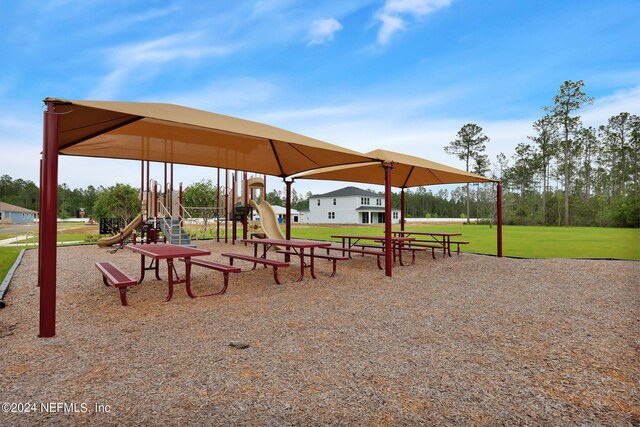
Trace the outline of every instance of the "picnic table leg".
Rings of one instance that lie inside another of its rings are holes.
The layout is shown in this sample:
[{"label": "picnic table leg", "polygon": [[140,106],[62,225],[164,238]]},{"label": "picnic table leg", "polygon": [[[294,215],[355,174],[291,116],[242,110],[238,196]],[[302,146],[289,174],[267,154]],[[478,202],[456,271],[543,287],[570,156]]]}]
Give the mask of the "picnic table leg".
[{"label": "picnic table leg", "polygon": [[[257,257],[257,244],[254,244],[254,257]],[[257,266],[257,262],[256,264],[254,261],[253,266],[251,270],[255,270]]]},{"label": "picnic table leg", "polygon": [[118,289],[120,294],[121,304],[124,306],[128,306],[126,298],[127,287],[122,287]]},{"label": "picnic table leg", "polygon": [[333,266],[332,273],[329,277],[334,277],[336,274],[336,265],[337,261],[338,260],[334,259],[331,261],[333,262]]},{"label": "picnic table leg", "polygon": [[310,273],[312,278],[315,279],[316,279],[315,273],[314,270],[314,248],[310,248]]},{"label": "picnic table leg", "polygon": [[[299,257],[300,255],[300,275],[296,282],[301,282],[304,278],[305,263],[304,260],[304,248],[300,248]],[[312,264],[313,262],[313,257],[311,260]]]},{"label": "picnic table leg", "polygon": [[140,284],[143,280],[145,276],[146,266],[145,260],[145,256],[143,255],[141,255],[141,273],[140,278],[137,283]]},{"label": "picnic table leg", "polygon": [[165,302],[167,302],[171,300],[173,293],[173,286],[174,282],[173,273],[173,260],[169,258],[167,259],[168,273],[168,294],[166,300],[165,298]]},{"label": "picnic table leg", "polygon": [[281,285],[281,283],[278,278],[278,273],[277,275],[278,268],[279,267],[275,266],[273,267],[274,279],[276,283],[276,284]]},{"label": "picnic table leg", "polygon": [[[403,264],[402,255],[403,248],[402,244],[398,243],[398,246],[397,246],[400,265],[403,266],[405,266],[404,262]],[[395,252],[394,250],[394,254],[395,256]],[[394,246],[395,248],[395,245]]]},{"label": "picnic table leg", "polygon": [[[191,271],[191,266],[190,257],[185,257],[185,285],[187,293],[191,298],[195,298],[195,297],[192,292],[190,287]],[[177,277],[177,272],[176,275]]]},{"label": "picnic table leg", "polygon": [[451,256],[451,245],[450,238],[451,240],[450,236],[447,236],[447,244],[448,254],[450,258]]}]

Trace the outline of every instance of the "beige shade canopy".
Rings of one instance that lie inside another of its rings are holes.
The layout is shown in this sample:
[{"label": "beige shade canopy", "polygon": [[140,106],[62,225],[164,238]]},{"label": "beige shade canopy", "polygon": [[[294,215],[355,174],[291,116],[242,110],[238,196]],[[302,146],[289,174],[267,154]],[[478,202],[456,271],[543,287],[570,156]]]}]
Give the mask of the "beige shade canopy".
[{"label": "beige shade canopy", "polygon": [[264,124],[172,104],[136,102],[82,101],[48,98],[43,101],[54,104],[58,119],[58,145],[60,154],[78,156],[155,161],[189,165],[217,167],[254,172],[283,177],[309,170],[330,166],[349,164],[372,160],[371,158],[355,151]]},{"label": "beige shade canopy", "polygon": [[393,165],[391,176],[391,186],[402,188],[441,184],[451,184],[473,182],[496,182],[494,180],[459,169],[417,157],[379,149],[364,154],[380,161],[323,168],[299,174],[297,178],[354,182],[385,185],[385,176],[382,162]]}]

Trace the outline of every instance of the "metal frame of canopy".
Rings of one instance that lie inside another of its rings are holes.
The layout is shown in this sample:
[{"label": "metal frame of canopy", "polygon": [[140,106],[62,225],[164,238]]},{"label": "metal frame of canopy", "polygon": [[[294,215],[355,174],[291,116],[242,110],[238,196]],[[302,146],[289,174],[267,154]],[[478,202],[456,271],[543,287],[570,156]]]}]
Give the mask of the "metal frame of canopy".
[{"label": "metal frame of canopy", "polygon": [[[497,184],[497,256],[502,258],[502,190],[500,181],[491,179],[459,169],[421,158],[400,153],[379,149],[364,154],[378,160],[356,164],[322,168],[298,174],[296,178],[307,179],[330,180],[369,183],[385,186],[385,218],[391,218],[391,187],[401,187],[401,230],[404,230],[404,217],[405,209],[404,188],[427,185],[478,182],[493,182]],[[391,226],[391,221],[385,221],[386,246],[390,248]],[[386,256],[385,263],[387,275],[390,276],[392,260]]]},{"label": "metal frame of canopy", "polygon": [[192,165],[219,167],[268,174],[285,178],[297,173],[326,166],[355,163],[372,160],[361,153],[264,124],[171,104],[103,101],[75,101],[53,98],[45,99],[43,146],[40,183],[40,247],[38,257],[38,283],[40,291],[39,337],[51,337],[55,335],[56,317],[56,236],[58,168],[58,155],[66,155],[152,161]]}]

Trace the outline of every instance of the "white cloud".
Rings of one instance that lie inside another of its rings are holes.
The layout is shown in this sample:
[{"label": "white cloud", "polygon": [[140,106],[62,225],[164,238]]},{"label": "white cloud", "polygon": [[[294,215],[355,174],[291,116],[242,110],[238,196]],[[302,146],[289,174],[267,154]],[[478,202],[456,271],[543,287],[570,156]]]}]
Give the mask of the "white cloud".
[{"label": "white cloud", "polygon": [[587,107],[579,113],[585,126],[591,126],[596,127],[607,123],[609,118],[623,112],[627,112],[631,114],[640,114],[640,87],[634,87],[632,88],[619,91],[608,96],[596,99],[593,105]]},{"label": "white cloud", "polygon": [[381,24],[377,39],[379,45],[384,45],[388,44],[393,34],[406,28],[406,21],[409,16],[418,19],[438,10],[449,6],[453,0],[387,0],[382,9],[378,11],[375,18],[380,21]]},{"label": "white cloud", "polygon": [[94,99],[111,99],[120,91],[129,78],[140,76],[135,72],[157,73],[159,69],[158,65],[164,64],[180,60],[195,60],[212,56],[224,56],[234,50],[230,47],[214,46],[202,42],[200,34],[184,33],[165,37],[149,41],[121,46],[109,50],[107,54],[113,69],[97,86],[89,95]]},{"label": "white cloud", "polygon": [[339,21],[333,18],[323,19],[314,21],[311,26],[308,36],[309,40],[306,46],[319,45],[333,40],[334,34],[343,28]]}]

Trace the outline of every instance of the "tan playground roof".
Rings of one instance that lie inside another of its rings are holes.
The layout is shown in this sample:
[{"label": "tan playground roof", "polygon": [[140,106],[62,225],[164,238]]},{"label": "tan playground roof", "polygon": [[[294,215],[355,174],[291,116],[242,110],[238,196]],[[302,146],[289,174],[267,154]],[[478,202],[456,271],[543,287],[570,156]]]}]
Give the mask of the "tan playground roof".
[{"label": "tan playground roof", "polygon": [[384,185],[384,170],[380,161],[393,164],[391,175],[392,186],[402,188],[428,185],[476,182],[494,182],[494,180],[459,169],[421,158],[400,153],[378,149],[364,154],[369,157],[380,160],[352,165],[329,167],[311,171],[298,175],[299,178],[310,179],[356,182]]},{"label": "tan playground roof", "polygon": [[68,155],[152,161],[191,165],[219,167],[267,174],[277,176],[288,176],[296,173],[329,166],[349,164],[372,160],[361,153],[271,126],[251,121],[171,104],[138,102],[83,101],[48,98],[44,102],[53,102],[59,115],[58,142],[60,154]]}]

